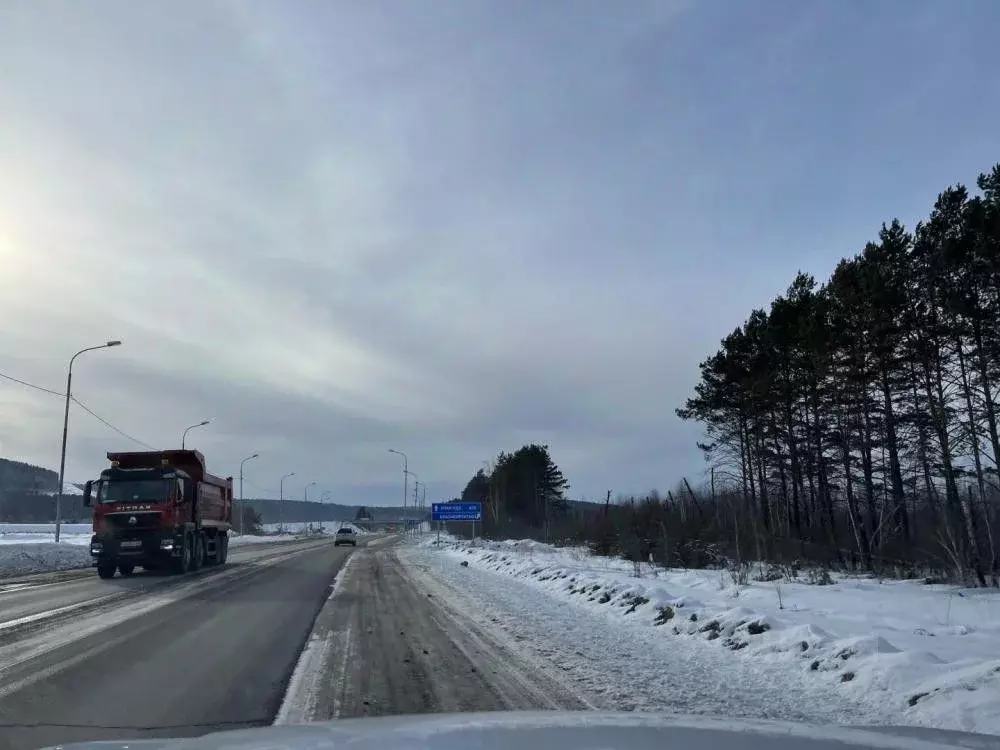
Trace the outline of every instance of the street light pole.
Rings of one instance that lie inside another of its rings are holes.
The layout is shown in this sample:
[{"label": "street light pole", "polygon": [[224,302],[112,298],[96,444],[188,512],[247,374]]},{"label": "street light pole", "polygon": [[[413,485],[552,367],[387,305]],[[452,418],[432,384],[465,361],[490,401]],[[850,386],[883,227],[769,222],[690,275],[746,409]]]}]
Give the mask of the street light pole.
[{"label": "street light pole", "polygon": [[321,495],[320,499],[321,509],[321,513],[320,526],[321,530],[325,530],[325,504],[329,499],[331,494],[330,491],[324,491]]},{"label": "street light pole", "polygon": [[256,453],[243,459],[240,464],[239,481],[240,499],[239,503],[240,511],[240,535],[242,536],[244,532],[244,518],[245,508],[243,488],[243,466],[248,461],[257,458],[259,454]]},{"label": "street light pole", "polygon": [[296,475],[294,471],[290,473],[282,476],[279,485],[279,534],[283,533],[283,483],[286,478]]},{"label": "street light pole", "polygon": [[[308,503],[308,491],[309,487],[315,485],[317,482],[311,482],[306,484],[304,488],[304,502]],[[311,523],[310,525],[310,532],[311,530]],[[302,510],[305,511],[305,509]]]},{"label": "street light pole", "polygon": [[112,340],[98,346],[88,347],[76,352],[69,361],[67,381],[61,451],[59,478],[59,485],[57,495],[55,513],[55,543],[60,542],[61,518],[61,508],[64,492],[65,463],[67,446],[69,409],[71,399],[72,373],[73,363],[78,356],[89,351],[113,347],[121,345],[121,340]]},{"label": "street light pole", "polygon": [[[417,491],[420,484],[419,478],[417,474],[413,472],[407,472],[407,474],[414,477],[414,484],[415,482],[414,491],[414,506],[415,508]],[[409,528],[408,520],[405,513],[405,506],[404,508],[403,514],[404,534]]]},{"label": "street light pole", "polygon": [[389,448],[389,452],[397,454],[403,457],[404,464],[403,468],[404,480],[403,512],[405,517],[405,511],[408,494],[408,478],[409,474],[408,467],[408,459],[406,454],[401,451]]},{"label": "street light pole", "polygon": [[204,420],[196,424],[190,426],[185,429],[182,435],[182,450],[186,449],[185,448],[186,440],[186,436],[189,431],[198,427],[204,426],[209,424],[211,420]]}]

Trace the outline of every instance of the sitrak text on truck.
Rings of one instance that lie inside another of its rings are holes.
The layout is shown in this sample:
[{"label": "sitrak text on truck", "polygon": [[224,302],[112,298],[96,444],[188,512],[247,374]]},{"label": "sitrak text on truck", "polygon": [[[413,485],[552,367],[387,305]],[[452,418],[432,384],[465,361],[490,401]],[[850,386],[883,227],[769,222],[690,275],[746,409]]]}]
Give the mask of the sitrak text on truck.
[{"label": "sitrak text on truck", "polygon": [[137,566],[149,570],[165,569],[178,573],[198,570],[204,565],[223,565],[228,557],[228,532],[231,527],[233,504],[233,479],[213,476],[206,471],[204,456],[195,449],[143,452],[108,452],[110,467],[102,471],[99,480],[85,483],[84,504],[93,507],[93,534],[91,544],[93,563],[101,578],[112,578],[117,570],[123,575],[131,575]]}]

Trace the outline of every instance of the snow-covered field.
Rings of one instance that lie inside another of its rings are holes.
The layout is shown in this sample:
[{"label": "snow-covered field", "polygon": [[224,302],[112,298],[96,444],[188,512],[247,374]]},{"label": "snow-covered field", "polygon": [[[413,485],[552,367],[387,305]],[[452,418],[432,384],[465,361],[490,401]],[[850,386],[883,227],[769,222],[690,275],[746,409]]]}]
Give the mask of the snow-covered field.
[{"label": "snow-covered field", "polygon": [[340,527],[348,527],[354,529],[357,534],[364,535],[370,533],[350,522],[330,521],[322,522],[288,522],[282,525],[275,523],[262,525],[266,534],[277,534],[283,527],[286,534],[319,533],[334,534]]},{"label": "snow-covered field", "polygon": [[727,571],[666,570],[643,564],[637,578],[632,563],[591,556],[583,549],[559,549],[529,541],[472,544],[443,537],[440,549],[431,536],[400,553],[444,596],[461,598],[463,607],[509,632],[514,642],[562,668],[616,708],[655,709],[844,724],[907,724],[1000,734],[1000,594],[994,590],[973,590],[918,582],[835,577],[829,586],[799,581],[755,582],[737,586]]},{"label": "snow-covered field", "polygon": [[[22,524],[0,523],[0,545],[39,543],[53,542],[54,538],[55,524]],[[89,545],[92,533],[90,524],[67,524],[63,523],[60,530],[60,542],[65,544],[83,546]]]},{"label": "snow-covered field", "polygon": [[[53,542],[54,538],[55,525],[51,523],[43,524],[22,524],[0,523],[0,545],[23,544],[41,544]],[[284,533],[294,535],[313,533],[333,533],[342,526],[354,528],[357,533],[362,535],[369,533],[349,523],[329,522],[323,524],[306,522],[291,522],[284,525]],[[60,532],[60,544],[88,546],[92,535],[91,524],[67,524],[63,523]],[[242,537],[235,532],[231,532],[231,544],[258,543],[272,541],[279,531],[279,524],[265,524],[264,528],[265,536],[255,536],[249,535]]]},{"label": "snow-covered field", "polygon": [[[61,524],[59,545],[54,542],[55,524],[20,524],[0,523],[0,577],[65,570],[91,566],[89,547],[92,533],[90,524]],[[266,525],[264,536],[230,534],[230,547],[237,547],[254,544],[274,543],[295,536],[301,536],[313,533],[334,533],[341,525],[337,523],[320,525],[294,522],[285,525],[285,534],[278,535],[276,525]],[[357,528],[359,534],[368,533]]]}]

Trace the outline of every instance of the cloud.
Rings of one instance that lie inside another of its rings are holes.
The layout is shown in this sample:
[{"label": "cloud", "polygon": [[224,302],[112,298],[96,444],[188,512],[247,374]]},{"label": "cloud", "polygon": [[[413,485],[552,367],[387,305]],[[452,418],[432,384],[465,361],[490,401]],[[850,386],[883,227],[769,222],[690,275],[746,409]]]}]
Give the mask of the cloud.
[{"label": "cloud", "polygon": [[[393,502],[399,468],[387,448],[405,449],[432,496],[452,496],[485,459],[531,440],[547,442],[579,496],[662,487],[703,472],[694,429],[672,415],[697,380],[697,365],[747,313],[785,287],[800,266],[822,277],[844,253],[854,252],[892,212],[918,216],[937,188],[989,165],[987,92],[951,85],[948,100],[975,104],[980,114],[946,145],[936,124],[913,116],[914,103],[937,96],[962,66],[998,67],[995,59],[969,58],[978,29],[966,11],[900,3],[862,18],[841,4],[753,6],[667,2],[540,4],[526,0],[443,3],[179,2],[166,6],[99,0],[86,6],[7,3],[0,17],[0,371],[60,390],[68,357],[80,347],[115,337],[126,345],[78,359],[75,392],[82,401],[126,433],[155,446],[174,445],[185,426],[212,416],[196,438],[217,473],[236,473],[240,458],[259,451],[253,482],[272,490],[283,472],[362,502]],[[4,454],[52,466],[58,462],[59,398],[0,382],[0,440]],[[68,468],[71,480],[94,475],[105,452],[130,442],[83,412],[73,412]],[[932,61],[923,50],[933,32],[945,39]]]}]

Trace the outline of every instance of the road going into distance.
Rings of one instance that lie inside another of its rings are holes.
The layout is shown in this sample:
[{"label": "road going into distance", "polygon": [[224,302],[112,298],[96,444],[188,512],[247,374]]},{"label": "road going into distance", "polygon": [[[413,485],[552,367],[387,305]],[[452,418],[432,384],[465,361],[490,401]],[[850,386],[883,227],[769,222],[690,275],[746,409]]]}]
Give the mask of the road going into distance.
[{"label": "road going into distance", "polygon": [[[221,730],[340,717],[442,711],[523,708],[584,708],[589,704],[506,651],[503,645],[424,589],[398,561],[395,538],[377,538],[372,546],[334,547],[328,537],[233,548],[228,566],[187,576],[144,575],[102,582],[91,569],[0,580],[0,750],[30,750],[71,741],[193,736]],[[307,706],[296,700],[298,662],[311,662]],[[325,645],[319,657],[306,659],[303,648],[319,639]]]}]

